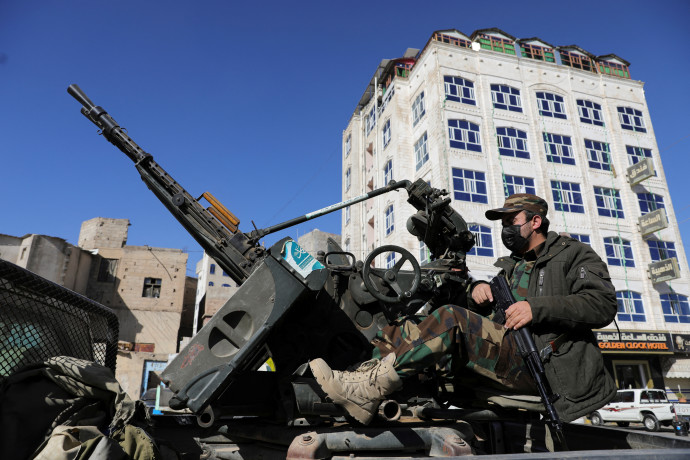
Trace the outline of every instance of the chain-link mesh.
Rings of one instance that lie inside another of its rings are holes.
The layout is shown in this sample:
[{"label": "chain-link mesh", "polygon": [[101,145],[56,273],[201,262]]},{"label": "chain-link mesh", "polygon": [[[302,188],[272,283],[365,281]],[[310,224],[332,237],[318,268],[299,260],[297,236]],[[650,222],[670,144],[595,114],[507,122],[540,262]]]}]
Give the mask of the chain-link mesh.
[{"label": "chain-link mesh", "polygon": [[109,309],[91,300],[13,264],[0,259],[0,383],[8,376],[24,365],[42,362],[53,356],[69,356],[92,361],[110,368],[115,373],[118,335],[118,323],[116,315]]}]

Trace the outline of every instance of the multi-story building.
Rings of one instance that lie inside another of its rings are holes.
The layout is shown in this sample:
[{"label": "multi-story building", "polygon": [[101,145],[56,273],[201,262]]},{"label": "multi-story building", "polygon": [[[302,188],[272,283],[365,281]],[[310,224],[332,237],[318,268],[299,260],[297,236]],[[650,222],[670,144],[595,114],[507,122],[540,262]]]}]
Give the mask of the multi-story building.
[{"label": "multi-story building", "polygon": [[[608,263],[618,300],[617,324],[596,332],[599,344],[620,387],[666,386],[670,394],[690,390],[690,359],[684,359],[690,347],[689,270],[641,82],[631,79],[628,62],[612,53],[598,57],[576,46],[554,46],[538,38],[517,39],[498,29],[485,29],[466,35],[456,30],[435,31],[421,51],[410,49],[400,58],[380,62],[343,134],[343,199],[349,199],[383,186],[391,180],[424,179],[434,187],[448,190],[455,209],[463,215],[478,241],[466,258],[473,277],[483,280],[495,275],[494,260],[509,253],[500,241],[500,222],[486,221],[485,210],[501,206],[507,195],[519,192],[535,193],[548,200],[551,228],[591,245]],[[405,223],[414,210],[407,202],[405,192],[386,194],[343,210],[342,231],[343,247],[362,259],[376,246],[395,243],[417,254],[422,262],[429,258],[425,246],[406,231]],[[377,265],[394,263],[393,255],[382,255]]]}]

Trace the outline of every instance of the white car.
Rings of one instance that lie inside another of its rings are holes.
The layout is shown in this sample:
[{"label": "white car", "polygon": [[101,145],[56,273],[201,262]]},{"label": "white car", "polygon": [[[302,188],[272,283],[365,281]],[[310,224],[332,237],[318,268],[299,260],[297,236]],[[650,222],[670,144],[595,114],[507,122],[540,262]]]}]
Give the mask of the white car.
[{"label": "white car", "polygon": [[597,411],[591,413],[589,417],[593,425],[601,425],[605,422],[615,422],[622,427],[626,427],[632,422],[642,422],[648,431],[658,431],[660,424],[667,426],[672,423],[674,416],[672,409],[673,404],[667,400],[665,390],[653,389],[632,389],[628,390],[619,390],[615,398],[608,404]]}]

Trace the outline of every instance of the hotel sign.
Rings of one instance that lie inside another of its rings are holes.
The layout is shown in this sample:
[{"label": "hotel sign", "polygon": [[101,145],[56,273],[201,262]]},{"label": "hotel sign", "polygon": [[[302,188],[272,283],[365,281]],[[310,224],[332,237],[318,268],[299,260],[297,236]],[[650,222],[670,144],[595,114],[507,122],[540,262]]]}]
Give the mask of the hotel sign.
[{"label": "hotel sign", "polygon": [[673,258],[665,259],[661,261],[650,264],[649,263],[648,270],[649,277],[653,283],[659,283],[679,278],[680,276],[677,259],[674,256]]},{"label": "hotel sign", "polygon": [[638,228],[642,235],[646,235],[663,229],[668,226],[668,222],[665,210],[663,207],[654,211],[641,216],[638,221]]},{"label": "hotel sign", "polygon": [[627,174],[628,182],[632,185],[639,183],[655,175],[655,172],[652,160],[651,158],[646,158],[631,166],[627,170]]},{"label": "hotel sign", "polygon": [[679,353],[683,353],[690,354],[690,335],[684,334],[672,334],[673,340],[674,350]]},{"label": "hotel sign", "polygon": [[673,353],[673,345],[671,334],[662,332],[650,331],[622,331],[600,330],[594,330],[595,336],[597,340],[598,346],[603,353],[634,353],[657,354],[669,354]]}]

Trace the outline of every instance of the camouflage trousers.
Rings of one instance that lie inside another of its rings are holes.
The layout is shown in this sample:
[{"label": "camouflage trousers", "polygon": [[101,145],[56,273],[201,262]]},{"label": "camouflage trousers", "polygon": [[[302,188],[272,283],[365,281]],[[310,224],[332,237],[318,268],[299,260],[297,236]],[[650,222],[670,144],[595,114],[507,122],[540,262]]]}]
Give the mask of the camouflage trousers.
[{"label": "camouflage trousers", "polygon": [[373,358],[381,358],[393,352],[397,355],[394,367],[400,377],[404,378],[419,374],[424,368],[433,368],[450,358],[454,372],[462,372],[462,367],[511,390],[527,393],[535,393],[534,383],[523,362],[512,334],[503,326],[464,308],[451,305],[447,305],[436,310],[427,317],[419,317],[407,318],[396,324],[389,325],[379,332],[372,342],[375,347],[373,354]]}]

